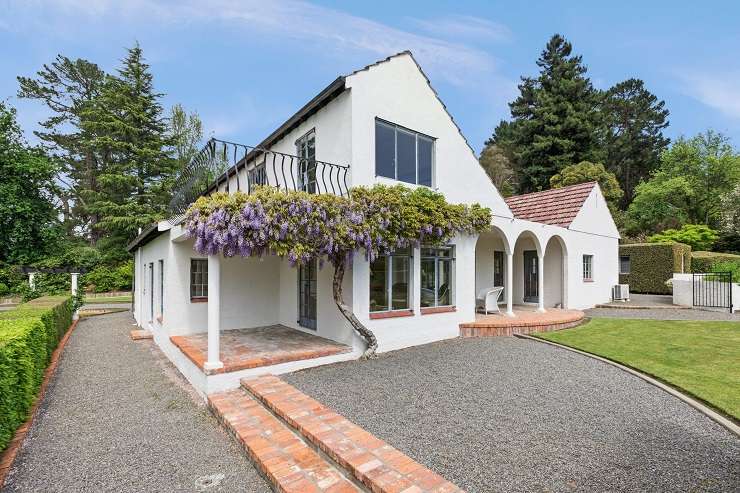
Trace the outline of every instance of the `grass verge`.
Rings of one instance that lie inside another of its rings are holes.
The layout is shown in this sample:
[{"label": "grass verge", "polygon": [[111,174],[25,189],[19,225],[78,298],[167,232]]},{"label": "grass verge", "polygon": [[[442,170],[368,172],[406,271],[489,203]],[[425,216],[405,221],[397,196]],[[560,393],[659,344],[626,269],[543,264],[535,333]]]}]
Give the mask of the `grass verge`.
[{"label": "grass verge", "polygon": [[599,318],[579,327],[555,332],[536,334],[537,337],[578,349],[610,359],[648,374],[700,399],[736,420],[740,420],[740,324],[736,322],[632,320]]}]

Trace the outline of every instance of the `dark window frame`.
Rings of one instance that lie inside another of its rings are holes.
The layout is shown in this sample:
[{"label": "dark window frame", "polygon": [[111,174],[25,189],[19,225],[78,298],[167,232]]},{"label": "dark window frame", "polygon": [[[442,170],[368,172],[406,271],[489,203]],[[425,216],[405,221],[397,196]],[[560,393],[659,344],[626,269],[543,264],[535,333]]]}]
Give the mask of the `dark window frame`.
[{"label": "dark window frame", "polygon": [[[420,252],[420,274],[424,267],[424,261],[434,260],[434,279],[435,283],[434,290],[434,304],[421,307],[425,308],[454,307],[456,291],[455,280],[456,264],[455,249],[455,245],[431,246],[426,246],[422,245]],[[448,291],[449,289],[449,304],[439,304],[440,275],[440,262],[449,262],[449,273],[450,277]],[[441,255],[441,252],[449,252],[449,255]],[[422,282],[423,272],[418,282]],[[427,253],[430,251],[434,252],[431,254]]]},{"label": "dark window frame", "polygon": [[[619,258],[619,274],[627,275],[631,273],[631,263],[630,256],[628,255],[620,255]],[[623,261],[624,261],[626,260],[627,269],[623,271]]]},{"label": "dark window frame", "polygon": [[[389,121],[376,116],[375,121],[375,137],[376,141],[375,146],[376,153],[375,160],[375,176],[391,179],[402,182],[430,188],[434,188],[435,184],[436,158],[436,138],[429,135]],[[399,179],[398,166],[398,135],[399,131],[413,135],[415,140],[415,178],[413,182]],[[389,127],[394,130],[394,153],[393,162],[394,176],[392,177],[378,173],[377,139],[378,132],[377,131],[378,125]],[[420,150],[419,143],[420,139],[426,140],[431,143],[429,184],[419,183],[419,158]]]},{"label": "dark window frame", "polygon": [[163,317],[164,307],[164,259],[158,259],[159,279],[159,313],[160,317]]},{"label": "dark window frame", "polygon": [[[386,258],[385,272],[386,278],[386,290],[387,308],[380,310],[374,310],[370,309],[368,313],[382,313],[398,311],[408,311],[413,309],[412,290],[413,283],[414,257],[412,248],[408,248],[400,253],[394,252],[388,255],[380,256]],[[408,275],[409,279],[406,292],[407,300],[407,306],[404,308],[393,308],[393,257],[398,258],[403,257],[408,259],[409,273]],[[372,269],[372,265],[369,267]]]},{"label": "dark window frame", "polygon": [[[189,279],[190,299],[192,300],[208,300],[208,259],[198,258],[190,258],[190,274]],[[199,283],[195,282],[197,274],[201,274],[201,278]],[[194,270],[195,265],[198,265],[205,268],[198,270]]]},{"label": "dark window frame", "polygon": [[[316,161],[316,131],[314,127],[300,137],[295,141],[296,151],[296,156],[298,156],[298,189],[310,193],[316,193],[317,189],[316,170],[317,166]],[[313,157],[304,157],[304,153],[308,155],[308,143],[313,139]],[[307,178],[307,182],[303,180]]]}]

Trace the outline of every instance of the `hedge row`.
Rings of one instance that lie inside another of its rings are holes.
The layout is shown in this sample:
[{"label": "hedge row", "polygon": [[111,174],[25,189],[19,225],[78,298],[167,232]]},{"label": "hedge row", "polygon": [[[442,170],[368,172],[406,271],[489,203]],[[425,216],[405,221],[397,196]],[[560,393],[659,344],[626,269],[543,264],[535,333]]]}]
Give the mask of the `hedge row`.
[{"label": "hedge row", "polygon": [[619,274],[620,283],[629,284],[631,292],[653,294],[671,294],[671,288],[664,283],[673,277],[673,273],[691,272],[692,259],[690,246],[680,243],[639,243],[619,245],[619,256],[630,256],[630,274]]},{"label": "hedge row", "polygon": [[25,420],[36,396],[52,354],[61,338],[72,323],[73,309],[73,300],[68,297],[42,297],[21,305],[12,311],[0,312],[0,451],[4,450],[16,430]]},{"label": "hedge row", "polygon": [[736,255],[727,253],[721,253],[702,251],[697,251],[692,253],[692,272],[712,272],[714,264],[727,262],[740,263],[740,255]]}]

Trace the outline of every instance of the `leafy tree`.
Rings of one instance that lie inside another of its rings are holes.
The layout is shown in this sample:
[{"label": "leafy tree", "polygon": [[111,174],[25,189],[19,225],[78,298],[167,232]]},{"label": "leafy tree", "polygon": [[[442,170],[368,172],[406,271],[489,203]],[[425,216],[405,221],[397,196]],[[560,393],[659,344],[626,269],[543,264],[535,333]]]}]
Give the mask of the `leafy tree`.
[{"label": "leafy tree", "polygon": [[671,227],[676,228],[686,223],[703,224],[716,228],[720,220],[722,209],[720,198],[735,188],[740,180],[740,155],[734,151],[729,142],[728,138],[719,133],[709,131],[689,139],[681,138],[662,154],[660,167],[653,175],[650,180],[637,186],[635,197],[628,210],[629,229],[657,232]]},{"label": "leafy tree", "polygon": [[584,161],[583,162],[563,168],[559,173],[551,177],[550,184],[552,188],[560,188],[567,186],[594,181],[598,182],[602,192],[611,209],[615,209],[617,204],[623,193],[618,181],[614,174],[606,170],[603,164]]},{"label": "leafy tree", "polygon": [[719,237],[715,245],[715,249],[719,251],[740,253],[740,181],[732,191],[725,194],[721,199],[721,206],[719,232]]},{"label": "leafy tree", "polygon": [[582,63],[582,56],[572,55],[572,44],[556,33],[549,41],[537,62],[540,72],[537,78],[523,77],[519,86],[520,95],[510,105],[512,121],[508,122],[502,121],[486,144],[496,144],[511,156],[514,169],[519,177],[519,192],[529,192],[548,188],[550,177],[566,166],[586,160],[599,161],[600,155],[598,143],[600,123],[598,109],[598,95],[586,75],[586,68]]},{"label": "leafy tree", "polygon": [[668,118],[669,112],[665,107],[665,102],[660,100],[646,89],[642,80],[632,78],[615,85],[604,93],[600,109],[604,125],[604,147],[606,168],[617,176],[624,193],[620,206],[625,210],[633,198],[635,188],[640,181],[649,178],[651,172],[659,166],[661,152],[667,147],[669,140],[663,136],[662,131],[669,125]]},{"label": "leafy tree", "polygon": [[480,155],[479,162],[490,178],[500,193],[505,197],[513,195],[517,186],[510,159],[507,157],[505,152],[498,146],[494,144],[487,144],[484,148]]},{"label": "leafy tree", "polygon": [[45,155],[41,149],[29,147],[23,140],[20,128],[17,123],[15,110],[0,102],[0,193],[0,261],[11,263],[29,263],[48,253],[59,240],[62,235],[53,202],[55,190],[54,178],[57,170],[52,161]]},{"label": "leafy tree", "polygon": [[691,246],[693,251],[709,251],[718,237],[717,232],[705,225],[699,224],[686,224],[680,229],[668,229],[653,235],[648,238],[648,242],[655,243],[665,243],[680,242]]},{"label": "leafy tree", "polygon": [[334,301],[342,314],[368,344],[363,357],[372,357],[378,343],[372,331],[360,322],[343,299],[342,286],[346,265],[356,252],[363,251],[367,259],[371,261],[396,249],[424,243],[442,244],[458,233],[477,233],[490,228],[490,211],[476,204],[471,206],[448,204],[442,195],[425,188],[411,189],[401,186],[392,187],[377,185],[371,188],[355,187],[350,197],[341,197],[329,194],[310,194],[303,192],[281,191],[271,187],[259,187],[251,194],[238,193],[234,194],[218,193],[198,199],[188,211],[185,224],[188,232],[195,239],[195,250],[203,254],[246,257],[272,254],[287,258],[292,265],[301,265],[314,259],[327,260],[334,266],[333,291]]},{"label": "leafy tree", "polygon": [[19,86],[18,97],[41,101],[51,112],[51,116],[39,124],[43,130],[35,132],[47,150],[61,165],[56,180],[65,186],[56,191],[61,201],[65,225],[69,236],[77,231],[82,232],[93,246],[102,233],[96,228],[99,219],[98,214],[90,210],[88,202],[91,196],[97,194],[100,189],[99,175],[105,167],[110,155],[108,146],[93,146],[94,136],[87,129],[86,121],[91,107],[99,96],[105,80],[105,73],[95,64],[83,59],[73,60],[59,54],[54,61],[37,72],[36,78],[18,76]]},{"label": "leafy tree", "polygon": [[168,124],[168,130],[171,143],[172,153],[178,170],[186,166],[196,153],[200,151],[203,135],[202,122],[198,114],[194,112],[189,114],[180,104],[176,104],[171,109]]}]

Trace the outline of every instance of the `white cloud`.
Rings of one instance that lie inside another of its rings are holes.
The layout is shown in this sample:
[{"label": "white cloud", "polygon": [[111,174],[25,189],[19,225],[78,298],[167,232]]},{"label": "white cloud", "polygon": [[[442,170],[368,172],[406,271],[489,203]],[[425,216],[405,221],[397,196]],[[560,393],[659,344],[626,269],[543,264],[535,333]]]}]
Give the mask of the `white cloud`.
[{"label": "white cloud", "polygon": [[502,24],[478,17],[466,15],[451,15],[446,17],[431,19],[414,19],[414,23],[426,32],[447,37],[452,37],[456,39],[463,39],[497,41],[508,41],[512,39],[512,34],[509,28]]},{"label": "white cloud", "polygon": [[[23,24],[36,24],[30,27],[38,29],[43,22],[45,28],[69,35],[75,33],[81,18],[103,25],[117,25],[124,21],[134,23],[133,29],[148,24],[172,24],[179,25],[225,23],[231,29],[241,29],[245,36],[259,36],[263,39],[274,39],[276,43],[286,39],[296,40],[304,45],[320,47],[322,53],[350,51],[368,53],[379,59],[403,50],[411,50],[426,70],[435,76],[457,85],[468,85],[473,76],[493,73],[496,65],[494,58],[484,51],[459,41],[450,41],[434,35],[418,34],[338,10],[295,0],[188,0],[177,3],[169,3],[164,0],[50,0],[41,4],[37,1],[11,2],[11,11],[18,20],[15,30],[24,29]],[[507,29],[490,21],[464,16],[454,16],[442,21],[418,21],[436,26],[431,32],[452,35],[456,37],[500,37],[508,35]]]},{"label": "white cloud", "polygon": [[682,76],[685,83],[685,89],[688,94],[706,105],[716,109],[728,116],[734,118],[740,118],[740,72],[719,75],[709,74],[687,75]]}]

